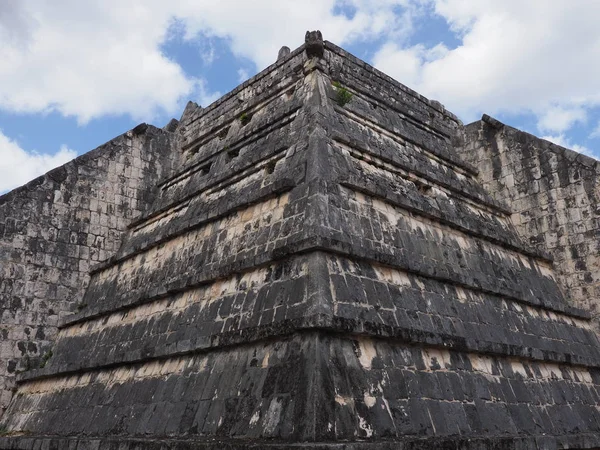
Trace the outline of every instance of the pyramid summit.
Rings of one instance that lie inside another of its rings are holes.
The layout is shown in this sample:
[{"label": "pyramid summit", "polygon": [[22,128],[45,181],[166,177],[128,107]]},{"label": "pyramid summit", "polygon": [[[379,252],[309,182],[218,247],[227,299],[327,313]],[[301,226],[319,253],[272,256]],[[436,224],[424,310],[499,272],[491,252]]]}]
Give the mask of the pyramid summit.
[{"label": "pyramid summit", "polygon": [[[0,353],[13,370],[4,374],[4,413],[0,421],[2,450],[65,449],[83,450],[236,449],[600,449],[600,348],[594,316],[600,262],[597,257],[600,189],[598,163],[488,118],[466,126],[438,102],[427,99],[323,39],[320,32],[307,32],[305,44],[293,51],[281,49],[277,62],[204,109],[190,101],[180,119],[161,129],[144,124],[68,164],[0,198],[3,299],[21,303],[5,307],[6,344],[26,342],[20,358]],[[9,339],[28,327],[30,339]]]}]

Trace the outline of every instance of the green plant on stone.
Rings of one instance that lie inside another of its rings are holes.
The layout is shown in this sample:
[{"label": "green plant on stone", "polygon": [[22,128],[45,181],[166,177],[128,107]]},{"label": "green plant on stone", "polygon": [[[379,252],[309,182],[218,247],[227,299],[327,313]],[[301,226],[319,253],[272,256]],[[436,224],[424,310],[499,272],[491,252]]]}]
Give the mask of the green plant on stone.
[{"label": "green plant on stone", "polygon": [[352,100],[353,94],[344,87],[337,81],[332,84],[336,89],[336,101],[339,106],[343,107]]},{"label": "green plant on stone", "polygon": [[241,114],[239,119],[242,126],[244,126],[248,123],[249,123],[251,119],[251,115],[249,115],[249,114],[245,112]]}]

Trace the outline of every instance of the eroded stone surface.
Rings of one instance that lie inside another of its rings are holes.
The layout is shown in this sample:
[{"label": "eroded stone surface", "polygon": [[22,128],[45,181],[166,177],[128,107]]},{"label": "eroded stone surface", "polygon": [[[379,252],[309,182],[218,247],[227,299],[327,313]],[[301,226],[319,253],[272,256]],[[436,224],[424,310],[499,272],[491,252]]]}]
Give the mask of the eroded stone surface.
[{"label": "eroded stone surface", "polygon": [[125,134],[26,185],[0,197],[0,325],[0,415],[7,406],[13,390],[15,373],[39,367],[50,352],[56,336],[58,320],[82,307],[82,296],[89,281],[90,268],[114,255],[120,247],[123,234],[130,222],[140,216],[153,201],[157,182],[171,170],[173,154],[171,147],[173,135],[146,125],[144,130]]},{"label": "eroded stone surface", "polygon": [[512,220],[519,234],[531,245],[551,253],[555,262],[554,266],[562,288],[577,306],[587,309],[593,314],[598,330],[600,289],[600,163],[592,158],[561,147],[505,125],[487,116],[483,119],[464,128],[464,143],[460,150],[464,158],[479,168],[481,184],[497,199],[509,203],[513,211]]}]

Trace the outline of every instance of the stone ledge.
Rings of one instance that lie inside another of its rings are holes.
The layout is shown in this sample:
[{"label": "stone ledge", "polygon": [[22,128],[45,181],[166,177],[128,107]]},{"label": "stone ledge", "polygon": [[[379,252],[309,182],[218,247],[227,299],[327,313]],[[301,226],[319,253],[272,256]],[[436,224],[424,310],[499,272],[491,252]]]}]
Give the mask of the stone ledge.
[{"label": "stone ledge", "polygon": [[[244,89],[253,84],[268,76],[270,72],[283,66],[295,57],[302,53],[306,47],[303,43],[301,46],[294,50],[284,58],[277,61],[246,81],[205,108],[202,109],[200,115],[189,122],[185,122],[185,125],[189,125],[203,116],[207,115],[215,110],[220,105],[224,103],[236,95]],[[183,116],[181,121],[183,124],[185,118]]]},{"label": "stone ledge", "polygon": [[158,347],[155,353],[134,357],[110,364],[104,364],[97,366],[82,364],[79,368],[64,370],[50,366],[42,369],[36,369],[24,372],[17,376],[17,383],[23,383],[61,376],[106,369],[119,365],[137,364],[215,350],[221,348],[258,342],[263,340],[310,331],[318,330],[339,335],[365,336],[398,341],[408,344],[464,352],[478,353],[506,358],[515,358],[525,360],[582,366],[589,368],[600,368],[600,360],[593,358],[585,358],[565,353],[545,351],[530,347],[483,341],[450,335],[444,332],[431,332],[414,329],[410,327],[394,326],[363,320],[357,320],[336,316],[330,313],[317,313],[297,319],[291,319],[260,326],[202,337],[193,345],[184,351],[169,351]]},{"label": "stone ledge", "polygon": [[[350,61],[365,71],[373,74],[384,81],[389,83],[394,87],[409,95],[422,103],[427,108],[432,108],[441,113],[446,117],[459,125],[463,124],[457,116],[445,109],[445,107],[438,102],[433,100],[430,100],[370,65],[351,54],[340,47],[328,41],[324,41],[325,47],[328,50]],[[476,172],[475,168],[472,169]]]},{"label": "stone ledge", "polygon": [[113,437],[98,438],[90,437],[72,437],[66,438],[39,436],[0,437],[0,450],[139,450],[258,450],[262,449],[275,450],[427,450],[435,449],[452,450],[546,450],[557,449],[598,450],[600,445],[600,436],[593,434],[579,434],[567,436],[551,436],[545,435],[521,437],[494,436],[484,438],[462,437],[445,437],[425,438],[407,437],[400,440],[384,440],[373,442],[366,441],[358,442],[315,442],[291,443],[255,440],[230,439],[226,440],[208,439],[201,441],[197,439],[137,439]]},{"label": "stone ledge", "polygon": [[208,212],[203,217],[199,217],[195,223],[189,225],[185,228],[169,234],[161,238],[148,243],[136,250],[126,254],[109,258],[108,260],[96,265],[90,270],[90,274],[93,275],[134,257],[149,250],[150,249],[181,235],[214,221],[218,220],[243,208],[260,202],[271,197],[291,191],[296,185],[295,181],[290,178],[282,178],[269,185],[256,195],[248,199],[241,198],[242,201],[232,201],[231,204],[218,208],[210,208],[211,205],[207,205]]}]

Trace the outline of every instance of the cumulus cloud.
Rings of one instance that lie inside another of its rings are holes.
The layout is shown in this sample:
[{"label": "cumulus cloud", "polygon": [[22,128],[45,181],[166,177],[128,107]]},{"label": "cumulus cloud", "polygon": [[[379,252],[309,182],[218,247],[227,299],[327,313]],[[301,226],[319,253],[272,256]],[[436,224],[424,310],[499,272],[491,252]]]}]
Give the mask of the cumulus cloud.
[{"label": "cumulus cloud", "polygon": [[587,118],[587,112],[581,107],[569,108],[560,106],[556,106],[548,109],[539,116],[538,123],[538,129],[544,132],[556,132],[561,133],[572,127],[572,125],[578,122],[585,122]]},{"label": "cumulus cloud", "polygon": [[190,99],[194,101],[203,107],[205,107],[209,105],[220,98],[223,94],[219,91],[213,91],[208,88],[207,84],[203,79],[197,83],[196,91],[194,95]]},{"label": "cumulus cloud", "polygon": [[[597,26],[597,19],[600,15],[600,2],[592,0],[574,2],[570,0],[530,0],[526,2],[519,0],[431,0],[430,5],[436,14],[445,19],[461,44],[431,57],[431,50],[418,46],[397,45],[393,40],[381,48],[374,58],[375,65],[401,81],[405,75],[415,89],[430,97],[440,100],[466,120],[476,119],[483,111],[492,114],[529,112],[539,116],[540,131],[562,132],[583,118],[586,109],[600,103],[600,30]],[[408,60],[408,68],[403,64]]]},{"label": "cumulus cloud", "polygon": [[444,57],[449,51],[447,47],[441,43],[431,48],[427,48],[421,44],[415,45],[410,47],[404,48],[393,42],[387,42],[378,51],[375,56],[375,63],[378,68],[388,74],[410,87],[414,88],[421,83],[424,65],[436,60]]},{"label": "cumulus cloud", "polygon": [[[176,114],[180,110],[184,101],[198,97],[213,97],[199,76],[186,74],[180,66],[161,51],[161,46],[175,35],[195,42],[199,48],[199,56],[209,65],[215,56],[210,40],[214,38],[226,39],[234,54],[250,59],[260,69],[275,61],[278,49],[283,45],[296,46],[301,44],[306,29],[322,28],[328,39],[342,44],[354,39],[374,39],[383,35],[400,36],[410,34],[411,18],[418,9],[413,0],[382,0],[375,2],[364,0],[257,0],[252,2],[201,0],[130,0],[126,2],[119,0],[66,0],[59,2],[36,0],[6,0],[0,3],[0,62],[0,108],[8,112],[31,113],[55,111],[66,116],[74,116],[82,123],[105,115],[128,114],[137,120],[150,120],[158,113]],[[352,14],[343,14],[339,8],[350,10]],[[398,13],[398,7],[404,7],[404,13]]]},{"label": "cumulus cloud", "polygon": [[[192,38],[199,33],[228,39],[232,51],[236,54],[250,59],[261,69],[274,62],[280,47],[284,45],[294,48],[301,44],[306,30],[321,29],[325,33],[324,38],[341,45],[359,39],[366,41],[386,36],[392,36],[398,39],[406,38],[412,32],[413,18],[422,12],[421,0],[304,0],[300,2],[293,0],[256,0],[252,2],[230,1],[209,1],[175,1],[174,12],[185,25],[188,38]],[[352,14],[344,14],[343,10],[349,10]]]},{"label": "cumulus cloud", "polygon": [[34,19],[24,10],[23,6],[19,0],[4,0],[0,5],[0,41],[21,49],[26,48],[31,33],[36,24]]},{"label": "cumulus cloud", "polygon": [[114,5],[103,5],[98,2],[61,2],[59,8],[54,3],[26,1],[19,2],[30,16],[34,17],[39,25],[30,33],[27,51],[17,51],[11,46],[0,48],[0,57],[4,61],[0,68],[0,105],[5,109],[20,112],[42,112],[55,110],[67,116],[76,116],[82,123],[100,115],[128,113],[137,118],[150,115],[157,109],[175,111],[178,98],[192,91],[194,81],[186,78],[179,66],[166,58],[158,49],[168,24],[145,14],[139,14]]},{"label": "cumulus cloud", "polygon": [[[183,97],[192,95],[200,80],[186,76],[181,67],[161,53],[160,45],[166,37],[171,21],[170,16],[155,13],[150,5],[140,1],[121,2],[112,0],[93,1],[65,0],[58,3],[32,0],[9,0],[0,4],[0,29],[3,36],[9,34],[15,38],[0,45],[0,108],[10,112],[29,113],[56,111],[66,116],[75,116],[81,123],[106,114],[129,114],[136,119],[149,119],[159,112],[173,113],[178,110]],[[21,23],[30,25],[18,26],[19,32],[11,31],[14,16],[21,18]]]},{"label": "cumulus cloud", "polygon": [[237,71],[238,76],[238,80],[241,84],[242,83],[250,78],[250,76],[248,70],[241,68],[240,67]]},{"label": "cumulus cloud", "polygon": [[0,130],[0,194],[23,184],[71,160],[77,156],[76,152],[64,145],[54,154],[43,154],[35,152],[28,152],[21,148],[18,143],[5,135]]}]

